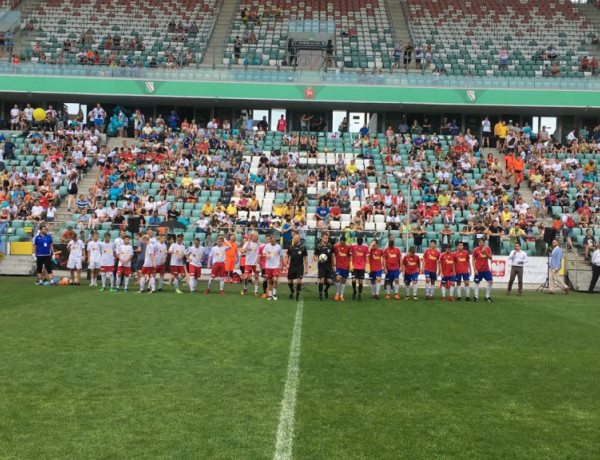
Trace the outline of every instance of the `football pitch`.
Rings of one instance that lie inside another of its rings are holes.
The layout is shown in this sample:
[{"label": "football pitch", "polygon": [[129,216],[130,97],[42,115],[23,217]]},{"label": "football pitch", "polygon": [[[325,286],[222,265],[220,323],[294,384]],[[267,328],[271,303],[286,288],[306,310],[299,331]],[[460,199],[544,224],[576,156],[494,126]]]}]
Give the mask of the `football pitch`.
[{"label": "football pitch", "polygon": [[523,297],[507,296],[500,289],[491,293],[495,303],[444,302],[419,300],[318,301],[314,285],[300,303],[288,299],[287,284],[280,287],[278,301],[271,302],[252,296],[240,297],[238,285],[228,287],[226,295],[176,295],[170,286],[158,294],[111,293],[84,286],[37,287],[31,278],[0,278],[0,458],[133,458],[252,459],[286,458],[309,459],[395,458],[600,458],[600,303],[597,296],[525,293]]}]

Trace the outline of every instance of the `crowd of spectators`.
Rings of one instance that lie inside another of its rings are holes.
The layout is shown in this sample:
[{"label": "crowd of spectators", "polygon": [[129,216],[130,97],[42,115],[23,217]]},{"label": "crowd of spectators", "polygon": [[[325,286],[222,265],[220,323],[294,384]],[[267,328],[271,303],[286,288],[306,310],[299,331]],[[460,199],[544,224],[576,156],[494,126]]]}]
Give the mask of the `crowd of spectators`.
[{"label": "crowd of spectators", "polygon": [[[396,129],[389,125],[383,137],[371,133],[366,125],[350,141],[361,152],[350,157],[340,153],[327,155],[328,161],[313,168],[303,160],[322,156],[312,132],[288,132],[284,118],[279,124],[282,149],[265,153],[260,145],[270,128],[266,120],[240,119],[234,121],[211,119],[206,125],[180,118],[176,113],[146,119],[140,111],[134,112],[137,139],[110,150],[97,146],[98,130],[58,127],[53,132],[31,131],[23,150],[48,157],[32,174],[14,167],[3,172],[3,198],[8,201],[10,218],[44,219],[44,214],[30,212],[36,205],[47,206],[46,193],[53,195],[64,178],[75,179],[80,171],[77,163],[92,156],[99,166],[99,178],[92,190],[73,192],[69,184],[70,207],[79,214],[75,223],[79,230],[94,230],[109,222],[112,230],[124,228],[131,217],[139,217],[142,230],[172,221],[203,234],[252,228],[262,233],[281,232],[283,225],[293,226],[303,237],[315,231],[332,230],[344,233],[350,240],[360,233],[409,235],[417,246],[434,231],[444,242],[472,244],[475,238],[485,237],[496,254],[502,251],[502,241],[540,242],[547,217],[558,216],[553,225],[572,244],[569,216],[576,217],[576,227],[583,230],[599,226],[597,211],[600,202],[595,161],[591,158],[581,161],[581,154],[600,152],[600,127],[570,131],[563,142],[543,128],[536,134],[530,126],[499,119],[494,125],[487,117],[482,123],[482,137],[460,130],[455,120],[443,119],[437,130],[428,120],[402,121]],[[524,200],[520,189],[526,182],[534,193],[531,205]],[[497,147],[502,157],[482,153],[481,146]],[[301,121],[308,131],[314,125],[310,115],[304,114]],[[18,191],[30,185],[36,189],[28,195]],[[3,144],[4,156],[10,149],[10,139]]]}]

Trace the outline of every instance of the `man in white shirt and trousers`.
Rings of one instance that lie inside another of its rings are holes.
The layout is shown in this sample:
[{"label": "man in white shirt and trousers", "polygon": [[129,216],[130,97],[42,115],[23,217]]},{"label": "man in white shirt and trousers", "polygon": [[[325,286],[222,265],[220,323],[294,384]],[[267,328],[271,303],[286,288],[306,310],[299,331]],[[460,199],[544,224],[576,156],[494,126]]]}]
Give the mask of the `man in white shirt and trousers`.
[{"label": "man in white shirt and trousers", "polygon": [[515,278],[518,278],[518,291],[517,296],[521,296],[523,287],[523,267],[527,262],[528,258],[526,252],[521,249],[521,245],[517,241],[514,248],[509,255],[508,259],[511,263],[511,271],[507,289],[506,295],[510,295]]},{"label": "man in white shirt and trousers", "polygon": [[600,276],[600,245],[595,247],[595,248],[591,256],[592,268],[592,277],[590,285],[588,291],[590,294],[594,293],[594,289],[597,282]]},{"label": "man in white shirt and trousers", "polygon": [[558,287],[558,289],[563,290],[567,295],[569,292],[569,288],[564,282],[559,272],[561,268],[562,264],[563,251],[560,247],[557,239],[552,240],[552,250],[550,258],[549,271],[549,289],[547,294],[554,294],[555,287]]}]

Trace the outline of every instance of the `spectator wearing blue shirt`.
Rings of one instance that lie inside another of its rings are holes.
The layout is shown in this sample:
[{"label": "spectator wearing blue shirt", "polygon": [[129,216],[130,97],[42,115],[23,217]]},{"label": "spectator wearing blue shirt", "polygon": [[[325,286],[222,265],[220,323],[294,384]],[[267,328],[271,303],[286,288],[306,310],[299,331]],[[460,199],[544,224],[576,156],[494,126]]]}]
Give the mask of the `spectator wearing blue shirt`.
[{"label": "spectator wearing blue shirt", "polygon": [[369,128],[368,128],[367,124],[364,124],[362,128],[359,131],[359,133],[361,137],[365,137],[369,132]]},{"label": "spectator wearing blue shirt", "polygon": [[291,246],[292,241],[293,237],[293,228],[290,216],[285,216],[285,221],[282,227],[282,234],[283,244],[282,248],[288,251]]},{"label": "spectator wearing blue shirt", "polygon": [[174,109],[169,116],[168,119],[168,125],[172,130],[177,128],[178,124],[179,124],[180,118],[176,113]]},{"label": "spectator wearing blue shirt", "polygon": [[569,288],[564,282],[559,272],[562,267],[563,250],[560,248],[558,239],[554,239],[552,242],[552,250],[549,265],[549,287],[548,294],[554,294],[554,290],[556,287],[561,290],[563,290],[567,295],[569,292]]},{"label": "spectator wearing blue shirt", "polygon": [[155,209],[155,211],[153,211],[151,216],[149,217],[148,222],[148,226],[152,228],[157,227],[159,226],[162,221],[158,215],[158,213]]},{"label": "spectator wearing blue shirt", "polygon": [[90,206],[90,201],[83,196],[85,195],[81,195],[80,194],[79,199],[76,203],[76,206],[79,211],[82,211],[89,208]]},{"label": "spectator wearing blue shirt", "polygon": [[321,227],[328,227],[331,213],[329,208],[324,201],[321,201],[319,205],[316,209],[314,217],[317,222],[317,225]]},{"label": "spectator wearing blue shirt", "polygon": [[37,285],[43,285],[43,270],[46,269],[47,283],[51,283],[53,279],[52,272],[52,255],[54,251],[52,236],[48,234],[47,226],[43,223],[40,227],[40,231],[38,235],[36,235],[33,241],[32,254],[36,261],[37,279]]}]

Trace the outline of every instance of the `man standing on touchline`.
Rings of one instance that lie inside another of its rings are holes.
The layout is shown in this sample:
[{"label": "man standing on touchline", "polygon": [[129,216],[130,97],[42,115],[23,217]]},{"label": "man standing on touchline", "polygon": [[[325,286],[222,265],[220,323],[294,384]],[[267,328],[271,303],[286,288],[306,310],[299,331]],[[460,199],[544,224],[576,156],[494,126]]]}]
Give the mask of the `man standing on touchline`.
[{"label": "man standing on touchline", "polygon": [[562,290],[567,294],[569,293],[569,289],[559,275],[559,271],[562,267],[562,262],[563,252],[559,245],[557,238],[552,241],[552,246],[553,248],[551,253],[549,269],[549,290],[547,294],[554,294],[554,288],[557,287]]},{"label": "man standing on touchline", "polygon": [[505,295],[510,295],[515,278],[518,278],[518,291],[517,296],[521,296],[523,287],[523,266],[527,263],[528,259],[526,252],[521,249],[521,245],[517,241],[514,248],[509,255],[508,259],[511,263],[511,270],[510,277],[507,290]]}]

